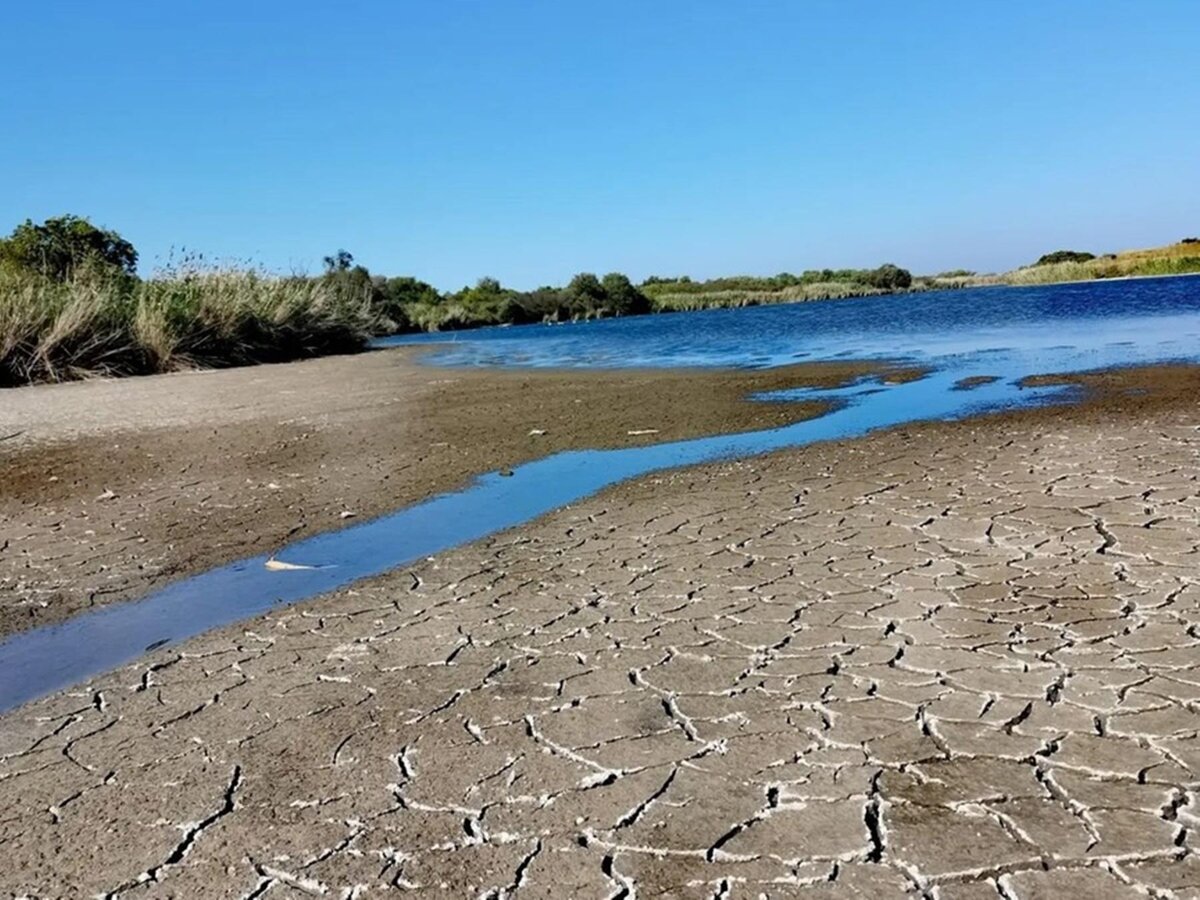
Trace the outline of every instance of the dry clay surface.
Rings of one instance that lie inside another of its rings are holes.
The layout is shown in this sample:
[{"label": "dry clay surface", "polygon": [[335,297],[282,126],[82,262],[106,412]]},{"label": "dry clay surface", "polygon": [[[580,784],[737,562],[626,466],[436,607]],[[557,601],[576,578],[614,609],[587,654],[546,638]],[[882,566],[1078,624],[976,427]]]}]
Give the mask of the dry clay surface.
[{"label": "dry clay surface", "polygon": [[1041,417],[920,428],[641,480],[514,531],[339,594],[226,629],[0,719],[0,889],[15,895],[136,897],[368,897],[413,894],[487,898],[996,897],[1200,897],[1200,634],[1199,416],[1195,406],[1103,421]]},{"label": "dry clay surface", "polygon": [[831,385],[885,370],[879,363],[813,363],[768,370],[499,371],[490,369],[439,369],[415,364],[411,347],[288,364],[0,390],[0,635],[61,621],[87,609],[135,598],[174,579],[278,548],[282,543],[382,514],[470,482],[474,476],[568,449],[639,446],[668,440],[773,427],[811,417],[824,409],[821,403],[750,403],[748,394],[801,385]]}]

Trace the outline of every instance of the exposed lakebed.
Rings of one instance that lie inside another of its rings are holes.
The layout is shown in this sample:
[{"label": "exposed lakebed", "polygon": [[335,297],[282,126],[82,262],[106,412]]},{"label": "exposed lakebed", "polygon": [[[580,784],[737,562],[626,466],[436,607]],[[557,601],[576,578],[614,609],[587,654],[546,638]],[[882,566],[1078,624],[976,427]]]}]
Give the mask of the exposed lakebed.
[{"label": "exposed lakebed", "polygon": [[898,384],[869,380],[834,389],[804,389],[772,394],[771,399],[824,399],[832,410],[824,416],[775,429],[617,449],[563,452],[514,468],[510,474],[487,473],[465,490],[433,498],[384,517],[288,545],[276,557],[299,568],[270,569],[261,555],[175,583],[136,602],[115,606],[13,637],[0,646],[0,708],[7,708],[116,666],[147,651],[288,602],[304,599],[525,522],[626,479],[673,467],[752,455],[926,419],[952,419],[1015,406],[1069,400],[1069,393],[1056,386],[1022,387],[1022,380],[1034,374],[1200,359],[1200,279],[1177,278],[1016,289],[993,289],[657,316],[574,325],[489,329],[460,335],[408,338],[396,343],[442,342],[428,361],[435,365],[579,367],[646,366],[768,366],[836,358],[901,359],[929,369],[927,377]]}]

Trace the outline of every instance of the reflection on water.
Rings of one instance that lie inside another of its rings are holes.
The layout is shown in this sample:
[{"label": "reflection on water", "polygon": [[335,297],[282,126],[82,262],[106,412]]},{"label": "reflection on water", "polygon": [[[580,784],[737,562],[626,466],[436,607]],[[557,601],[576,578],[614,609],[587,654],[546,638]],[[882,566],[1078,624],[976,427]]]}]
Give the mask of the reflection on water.
[{"label": "reflection on water", "polygon": [[[1017,382],[1027,375],[1173,360],[1200,360],[1200,280],[1183,278],[1037,289],[966,291],[897,298],[647,317],[579,326],[492,329],[445,346],[441,361],[478,364],[583,365],[711,365],[766,360],[773,364],[841,355],[915,359],[933,368],[928,377],[902,384],[858,383],[837,389],[801,389],[772,393],[771,399],[828,399],[835,408],[825,416],[775,429],[619,449],[562,452],[511,470],[511,474],[486,473],[467,488],[346,529],[297,542],[277,554],[282,560],[315,567],[282,571],[267,569],[265,557],[255,557],[181,581],[138,601],[83,615],[64,623],[17,635],[0,645],[0,710],[134,659],[148,649],[348,584],[529,520],[623,480],[666,468],[751,455],[820,441],[862,435],[870,430],[925,419],[951,419],[1012,406],[1066,400],[1069,394],[1061,388],[1022,389]],[[975,379],[970,390],[955,389],[963,379]]]}]

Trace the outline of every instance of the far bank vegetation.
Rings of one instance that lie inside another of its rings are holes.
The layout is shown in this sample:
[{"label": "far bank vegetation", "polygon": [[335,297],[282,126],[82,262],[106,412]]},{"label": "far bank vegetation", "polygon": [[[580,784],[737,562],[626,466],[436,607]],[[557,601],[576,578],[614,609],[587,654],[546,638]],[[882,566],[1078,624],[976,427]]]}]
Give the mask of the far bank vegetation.
[{"label": "far bank vegetation", "polygon": [[1167,247],[1102,255],[1068,249],[1045,254],[1031,265],[996,276],[961,270],[919,276],[891,263],[869,269],[809,270],[764,277],[736,276],[697,281],[687,277],[649,277],[637,285],[622,273],[578,273],[566,285],[516,291],[489,277],[450,293],[410,276],[387,277],[370,272],[343,249],[325,258],[318,275],[276,275],[250,265],[214,265],[200,256],[183,254],[147,277],[139,276],[137,249],[120,235],[77,216],[65,215],[37,224],[27,220],[0,241],[0,387],[100,375],[125,375],[281,361],[364,349],[375,336],[415,331],[439,331],[497,325],[571,321],[653,313],[849,298],[988,285],[1022,285],[1116,277],[1200,273],[1200,238],[1188,238]]}]

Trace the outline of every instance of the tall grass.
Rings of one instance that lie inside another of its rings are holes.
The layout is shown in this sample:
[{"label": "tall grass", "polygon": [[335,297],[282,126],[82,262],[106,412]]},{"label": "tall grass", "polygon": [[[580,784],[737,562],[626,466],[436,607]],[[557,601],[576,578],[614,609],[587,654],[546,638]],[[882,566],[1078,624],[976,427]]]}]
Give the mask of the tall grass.
[{"label": "tall grass", "polygon": [[688,311],[712,308],[734,308],[759,305],[853,298],[882,295],[886,291],[855,282],[817,282],[800,285],[795,285],[772,291],[753,290],[661,291],[650,295],[654,311]]},{"label": "tall grass", "polygon": [[126,375],[287,360],[362,349],[376,325],[366,297],[343,291],[317,279],[268,277],[252,271],[220,270],[174,273],[144,281],[113,273],[83,272],[66,282],[56,282],[30,272],[0,270],[0,385],[66,380],[97,375]]},{"label": "tall grass", "polygon": [[1098,257],[1084,262],[1065,262],[1020,268],[1002,276],[1006,283],[1019,285],[1052,283],[1125,277],[1170,275],[1200,273],[1200,245],[1180,242],[1166,247],[1130,251]]}]

